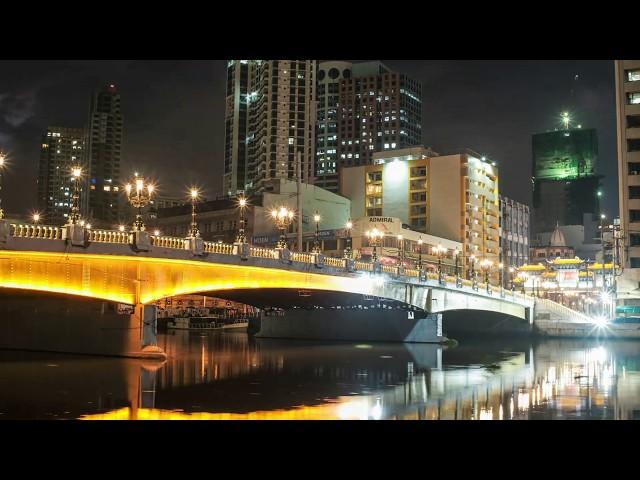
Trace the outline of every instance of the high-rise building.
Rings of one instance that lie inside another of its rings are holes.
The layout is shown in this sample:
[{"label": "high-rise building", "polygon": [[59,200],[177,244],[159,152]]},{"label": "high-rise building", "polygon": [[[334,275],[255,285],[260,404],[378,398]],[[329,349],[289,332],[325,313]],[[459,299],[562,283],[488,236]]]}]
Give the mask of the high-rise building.
[{"label": "high-rise building", "polygon": [[352,63],[343,61],[329,61],[318,64],[317,81],[317,107],[315,165],[315,185],[319,186],[333,192],[338,192],[338,111],[340,100],[340,81],[351,78],[352,68]]},{"label": "high-rise building", "polygon": [[106,227],[111,227],[120,221],[119,194],[120,182],[120,166],[122,150],[123,132],[123,119],[120,95],[114,85],[109,85],[95,92],[92,99],[89,117],[88,134],[88,153],[87,157],[89,194],[88,198],[89,216],[95,225],[102,225]]},{"label": "high-rise building", "polygon": [[[625,267],[633,269],[640,268],[640,60],[620,60],[615,62],[617,109],[618,168],[619,176],[619,199],[620,219],[624,242],[624,246],[622,255]],[[640,278],[640,269],[638,275]]]},{"label": "high-rise building", "polygon": [[374,153],[399,149],[422,144],[421,122],[422,118],[422,90],[421,83],[412,79],[406,75],[392,71],[380,62],[353,63],[351,77],[341,81],[338,114],[337,154],[339,166],[371,165]]},{"label": "high-rise building", "polygon": [[81,128],[49,127],[42,137],[37,190],[38,198],[38,208],[43,221],[52,225],[61,225],[66,224],[70,211],[74,187],[72,176],[72,167],[85,164],[85,130]]},{"label": "high-rise building", "polygon": [[316,60],[229,60],[228,65],[227,100],[225,118],[226,125],[225,140],[225,167],[223,181],[223,189],[226,194],[232,195],[240,191],[261,192],[268,181],[276,178],[295,179],[296,173],[297,156],[300,152],[303,182],[312,183],[314,178],[315,116],[316,99],[315,82]]},{"label": "high-rise building", "polygon": [[565,129],[532,135],[533,162],[532,167],[533,193],[533,226],[532,230],[534,234],[553,231],[557,223],[561,225],[577,225],[582,224],[584,213],[597,214],[599,210],[598,199],[598,192],[600,185],[600,178],[596,173],[598,150],[597,133],[595,129],[569,128],[568,116]]},{"label": "high-rise building", "polygon": [[620,229],[620,263],[623,268],[623,274],[618,280],[618,297],[627,305],[640,305],[640,165],[640,60],[617,60],[615,64],[618,159]]},{"label": "high-rise building", "polygon": [[500,261],[500,231],[499,222],[500,214],[498,184],[498,170],[494,162],[484,160],[480,155],[469,153],[441,156],[421,146],[394,151],[375,153],[372,165],[348,167],[341,170],[340,183],[340,193],[351,200],[352,217],[396,217],[416,231],[463,243],[464,264],[468,265],[473,256],[478,262],[486,259],[492,261],[495,269]]},{"label": "high-rise building", "polygon": [[513,267],[519,267],[529,262],[529,223],[530,215],[529,206],[518,202],[512,199],[500,195],[500,222],[501,232],[500,241],[502,262],[506,268]]}]

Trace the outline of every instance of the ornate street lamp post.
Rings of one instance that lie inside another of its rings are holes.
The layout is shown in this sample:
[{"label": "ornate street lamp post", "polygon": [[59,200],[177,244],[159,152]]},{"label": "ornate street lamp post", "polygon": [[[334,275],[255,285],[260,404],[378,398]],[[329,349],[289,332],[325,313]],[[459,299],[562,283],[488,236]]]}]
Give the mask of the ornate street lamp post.
[{"label": "ornate street lamp post", "polygon": [[504,265],[501,261],[498,266],[499,268],[499,274],[500,292],[501,297],[503,293],[504,284],[503,286],[503,273]]},{"label": "ornate street lamp post", "polygon": [[196,203],[198,199],[199,195],[199,191],[195,188],[190,188],[190,195],[192,210],[192,219],[190,227],[190,235],[192,238],[199,237],[200,235],[199,229],[196,217]]},{"label": "ornate street lamp post", "polygon": [[515,288],[514,285],[514,277],[515,269],[514,267],[510,267],[509,269],[510,279],[510,290],[513,292]]},{"label": "ornate street lamp post", "polygon": [[137,209],[136,219],[133,225],[133,232],[141,232],[145,230],[142,214],[142,209],[149,204],[152,195],[154,191],[154,186],[145,182],[144,178],[136,176],[133,185],[129,183],[124,187],[129,201],[132,206]]},{"label": "ornate street lamp post", "polygon": [[476,288],[475,262],[476,258],[474,254],[473,254],[468,258],[470,259],[470,263],[469,278],[471,280],[472,284],[472,289],[475,290]]},{"label": "ornate street lamp post", "polygon": [[372,258],[373,263],[377,262],[377,247],[379,240],[383,238],[384,233],[375,228],[366,232],[366,236],[367,236],[369,240],[369,244],[373,247]]},{"label": "ornate street lamp post", "polygon": [[295,216],[293,210],[290,210],[285,207],[280,207],[279,209],[275,209],[271,211],[271,217],[275,222],[277,227],[280,231],[280,238],[277,245],[276,249],[287,249],[286,234],[286,230],[292,222]]},{"label": "ornate street lamp post", "polygon": [[69,223],[73,225],[77,224],[80,219],[79,199],[80,193],[79,183],[82,175],[82,168],[78,166],[72,168],[72,177],[74,181],[74,189],[72,199],[72,205],[70,214],[69,219]]},{"label": "ornate street lamp post", "polygon": [[312,253],[317,253],[315,254],[321,253],[320,243],[319,238],[319,224],[321,219],[320,215],[318,211],[316,211],[314,215],[315,229],[314,243],[312,251]]},{"label": "ornate street lamp post", "polygon": [[419,272],[421,271],[423,267],[422,262],[422,247],[423,241],[420,236],[418,240],[418,252],[419,256],[417,265],[417,269]]},{"label": "ornate street lamp post", "polygon": [[485,274],[485,279],[486,289],[487,293],[490,293],[489,274],[490,269],[492,265],[492,262],[488,259],[484,259],[481,264],[481,267]]},{"label": "ornate street lamp post", "polygon": [[398,246],[398,263],[400,267],[402,267],[404,262],[404,246],[403,235],[399,235],[397,236]]},{"label": "ornate street lamp post", "polygon": [[460,286],[459,264],[459,262],[460,250],[456,247],[456,248],[454,252],[455,262],[455,272],[456,284],[456,288],[459,288]]},{"label": "ornate street lamp post", "polygon": [[4,154],[0,152],[0,219],[1,221],[4,217],[4,213],[2,207],[2,200],[1,196],[2,190],[2,174],[4,169],[5,163],[5,158]]},{"label": "ornate street lamp post", "polygon": [[346,224],[345,227],[347,236],[346,239],[346,244],[344,252],[344,258],[347,259],[351,259],[352,257],[352,242],[351,231],[353,227],[353,222],[349,219]]},{"label": "ornate street lamp post", "polygon": [[432,248],[433,253],[437,255],[438,261],[438,282],[442,284],[442,258],[447,249],[441,245]]},{"label": "ornate street lamp post", "polygon": [[245,220],[245,209],[247,206],[247,199],[244,197],[240,197],[238,201],[238,205],[240,210],[240,221],[238,234],[236,238],[236,243],[242,244],[246,244],[245,225],[246,227]]}]

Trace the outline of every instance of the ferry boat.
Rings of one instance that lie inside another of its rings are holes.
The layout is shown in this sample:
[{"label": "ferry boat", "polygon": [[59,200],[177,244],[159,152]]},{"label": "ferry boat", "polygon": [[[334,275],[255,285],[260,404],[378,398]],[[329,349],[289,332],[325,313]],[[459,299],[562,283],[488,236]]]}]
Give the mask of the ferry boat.
[{"label": "ferry boat", "polygon": [[168,329],[179,330],[231,330],[246,331],[248,324],[247,319],[227,319],[215,317],[178,317],[176,318],[168,319],[167,326]]}]

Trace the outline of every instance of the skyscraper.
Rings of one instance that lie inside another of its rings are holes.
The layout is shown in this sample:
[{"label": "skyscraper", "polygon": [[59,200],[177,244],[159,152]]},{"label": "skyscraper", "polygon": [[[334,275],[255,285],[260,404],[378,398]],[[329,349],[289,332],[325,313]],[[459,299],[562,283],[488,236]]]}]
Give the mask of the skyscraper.
[{"label": "skyscraper", "polygon": [[89,216],[95,224],[111,227],[119,222],[120,218],[119,203],[120,167],[123,136],[123,120],[120,95],[114,85],[108,85],[95,93],[92,99],[89,118],[88,133],[88,153],[87,158],[89,194]]},{"label": "skyscraper", "polygon": [[422,117],[422,90],[421,83],[412,79],[406,75],[392,71],[380,62],[364,62],[353,65],[351,77],[343,80],[340,84],[340,107],[338,111],[338,142],[337,149],[339,166],[371,165],[374,153],[420,145],[422,141],[421,121]]},{"label": "skyscraper", "polygon": [[315,80],[316,60],[229,60],[228,64],[227,99],[225,118],[225,145],[223,187],[225,194],[233,195],[242,190],[257,192],[264,190],[267,181],[276,178],[295,179],[297,154],[302,153],[303,182],[312,183],[314,176],[313,152],[315,145]]},{"label": "skyscraper", "polygon": [[56,225],[62,225],[66,223],[70,211],[73,192],[72,167],[85,164],[85,128],[49,127],[42,137],[37,190],[39,212],[47,224]]},{"label": "skyscraper", "polygon": [[351,78],[352,68],[352,63],[343,61],[329,61],[318,64],[317,83],[317,103],[315,169],[315,185],[337,193],[338,189],[338,177],[337,173],[338,159],[337,147],[338,143],[338,116],[340,85],[342,80]]},{"label": "skyscraper", "polygon": [[620,298],[628,297],[630,300],[624,303],[636,305],[640,304],[640,296],[639,292],[640,284],[640,60],[617,60],[615,64],[618,159],[620,224],[622,248],[620,248],[620,264],[624,268],[623,275],[618,282],[618,293]]},{"label": "skyscraper", "polygon": [[597,133],[595,129],[570,128],[568,116],[564,129],[532,135],[533,223],[532,234],[553,231],[558,223],[562,225],[578,225],[583,223],[584,213],[597,214],[599,210],[597,193],[600,185],[600,177],[595,174],[598,154]]}]

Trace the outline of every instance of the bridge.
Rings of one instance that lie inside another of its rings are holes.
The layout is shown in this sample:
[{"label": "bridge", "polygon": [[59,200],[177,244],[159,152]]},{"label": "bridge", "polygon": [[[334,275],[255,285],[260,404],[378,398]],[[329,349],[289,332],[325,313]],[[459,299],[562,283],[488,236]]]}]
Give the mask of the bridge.
[{"label": "bridge", "polygon": [[[37,300],[45,294],[58,298],[101,301],[99,315],[130,313],[131,321],[119,328],[139,331],[140,347],[152,347],[155,343],[155,302],[160,299],[182,294],[200,294],[232,299],[264,309],[271,307],[290,309],[289,318],[265,317],[261,333],[265,336],[304,338],[302,331],[331,331],[336,338],[355,339],[354,335],[365,334],[364,340],[386,340],[417,341],[439,341],[443,338],[440,313],[450,311],[476,311],[491,312],[519,320],[525,325],[532,326],[537,310],[550,310],[549,301],[544,304],[530,296],[483,283],[427,272],[423,269],[410,269],[315,254],[255,247],[244,243],[230,244],[207,242],[198,237],[181,238],[149,235],[146,231],[128,232],[87,229],[79,225],[55,226],[13,224],[0,220],[0,292],[24,301],[12,302],[11,318],[21,318],[23,308],[46,308]],[[554,303],[552,310],[578,321],[589,321],[585,316]],[[61,308],[70,319],[69,309],[59,305],[49,315],[59,315]],[[136,352],[135,341],[129,341],[125,349]],[[7,333],[15,333],[15,320]],[[105,320],[102,330],[108,329],[109,320]],[[352,330],[342,331],[348,322]],[[83,329],[89,321],[81,320]],[[330,316],[323,309],[332,309]],[[377,331],[384,324],[384,331]]]}]

